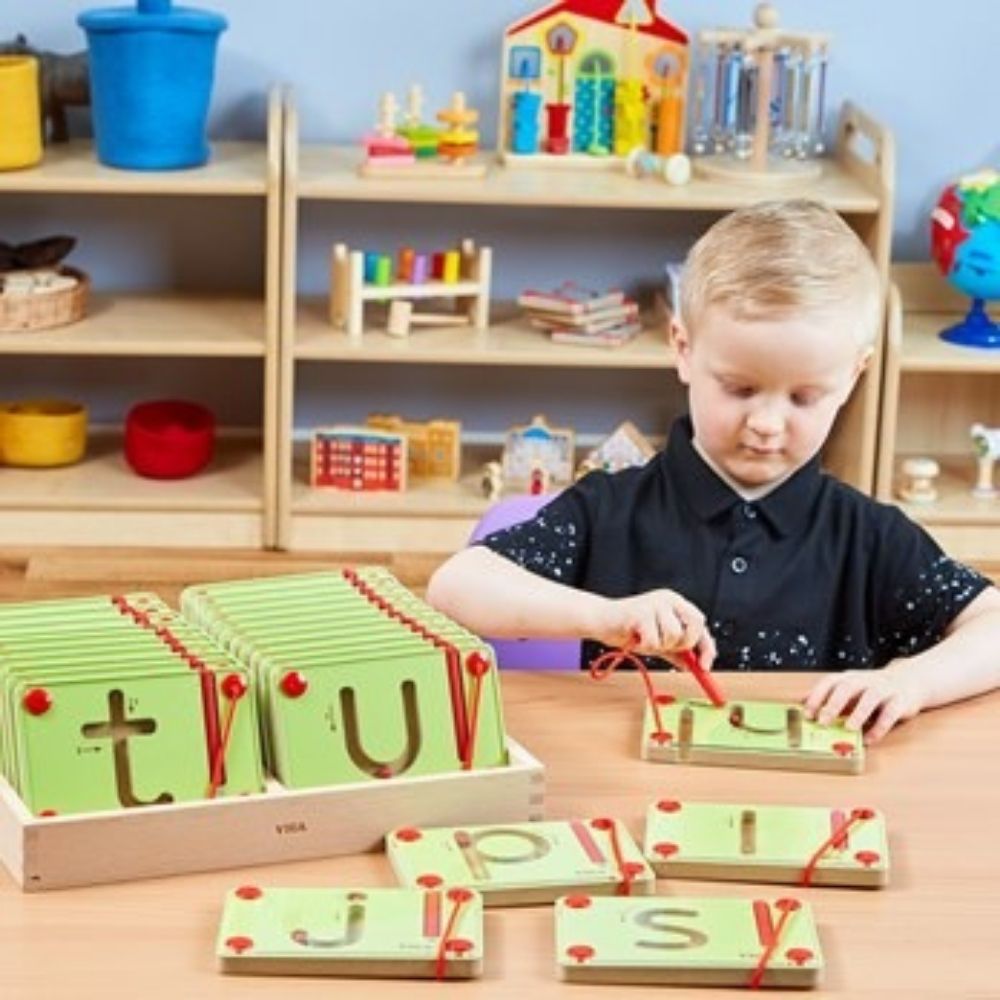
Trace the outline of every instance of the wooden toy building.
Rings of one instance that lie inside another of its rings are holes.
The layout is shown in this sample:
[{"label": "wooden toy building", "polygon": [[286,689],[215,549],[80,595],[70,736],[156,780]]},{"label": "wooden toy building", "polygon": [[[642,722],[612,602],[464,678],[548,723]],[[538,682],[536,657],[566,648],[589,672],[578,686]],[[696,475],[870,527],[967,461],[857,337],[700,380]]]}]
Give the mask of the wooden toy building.
[{"label": "wooden toy building", "polygon": [[612,165],[636,147],[653,148],[663,155],[683,150],[685,89],[688,67],[688,34],[656,13],[654,0],[559,0],[518,21],[505,31],[502,55],[500,125],[501,156],[507,164],[548,162],[558,165]]}]

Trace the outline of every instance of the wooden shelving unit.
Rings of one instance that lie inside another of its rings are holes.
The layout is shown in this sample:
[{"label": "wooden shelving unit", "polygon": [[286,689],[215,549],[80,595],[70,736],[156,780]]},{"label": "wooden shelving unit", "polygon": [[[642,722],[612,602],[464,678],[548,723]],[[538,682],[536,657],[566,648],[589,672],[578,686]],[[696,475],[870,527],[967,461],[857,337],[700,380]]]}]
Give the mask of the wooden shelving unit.
[{"label": "wooden shelving unit", "polygon": [[[973,422],[1000,426],[1000,352],[957,346],[942,341],[937,334],[958,320],[968,310],[968,300],[953,290],[931,264],[912,264],[893,267],[885,364],[877,482],[877,498],[900,503],[907,513],[930,531],[951,555],[964,559],[996,560],[1000,553],[1000,499],[982,499],[971,495],[976,478],[976,461],[968,429]],[[904,503],[897,496],[901,463],[906,457],[919,454],[936,458],[942,471],[935,484],[939,495],[936,502],[925,504]]]},{"label": "wooden shelving unit", "polygon": [[[0,467],[0,544],[98,544],[227,547],[270,547],[276,543],[277,393],[278,383],[282,102],[277,91],[269,99],[267,143],[213,143],[211,161],[200,169],[171,172],[140,172],[109,169],[97,163],[90,143],[78,141],[48,148],[43,162],[34,169],[0,174],[0,199],[32,193],[64,197],[125,195],[153,197],[247,198],[258,202],[265,219],[265,279],[258,295],[190,295],[167,290],[150,294],[95,294],[86,319],[71,326],[35,333],[0,333],[0,356],[134,358],[257,359],[263,367],[264,415],[261,426],[221,431],[216,460],[203,474],[173,483],[140,479],[125,464],[119,434],[92,429],[84,461],[69,468],[35,470]],[[2,387],[3,396],[16,395],[16,386]],[[220,378],[220,399],[226,383]],[[183,396],[183,385],[172,394]]]},{"label": "wooden shelving unit", "polygon": [[[278,424],[278,547],[289,549],[343,548],[353,552],[397,550],[449,551],[462,545],[487,504],[478,491],[477,465],[465,464],[468,473],[457,484],[418,486],[398,497],[346,496],[312,491],[293,452],[296,370],[303,363],[360,363],[530,367],[549,369],[670,369],[674,363],[663,329],[650,329],[625,348],[609,351],[553,345],[520,321],[500,321],[480,335],[466,330],[421,331],[420,337],[398,342],[375,327],[354,340],[328,323],[325,302],[297,296],[298,214],[313,202],[397,203],[484,206],[536,206],[599,210],[722,213],[767,197],[807,197],[822,200],[841,213],[869,247],[888,285],[894,152],[892,135],[854,106],[846,106],[839,126],[835,157],[823,163],[820,178],[764,189],[742,183],[696,179],[684,188],[638,181],[618,173],[491,168],[484,179],[443,185],[403,180],[364,180],[357,174],[361,148],[299,144],[296,108],[289,97],[285,109],[280,405]],[[870,491],[874,484],[882,345],[838,421],[825,456],[828,467],[859,489]]]}]

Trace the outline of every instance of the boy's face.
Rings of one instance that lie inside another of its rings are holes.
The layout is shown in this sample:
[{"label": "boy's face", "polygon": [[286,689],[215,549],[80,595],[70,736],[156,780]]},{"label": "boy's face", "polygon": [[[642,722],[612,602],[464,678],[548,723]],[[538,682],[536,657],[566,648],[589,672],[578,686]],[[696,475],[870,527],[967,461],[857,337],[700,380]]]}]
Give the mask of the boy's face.
[{"label": "boy's face", "polygon": [[749,488],[781,481],[810,460],[824,444],[840,406],[846,401],[871,352],[861,350],[842,317],[807,311],[791,317],[738,319],[725,306],[711,306],[700,316],[695,336],[678,324],[674,329],[679,377],[689,388],[689,404],[695,439],[703,451],[735,481]]}]

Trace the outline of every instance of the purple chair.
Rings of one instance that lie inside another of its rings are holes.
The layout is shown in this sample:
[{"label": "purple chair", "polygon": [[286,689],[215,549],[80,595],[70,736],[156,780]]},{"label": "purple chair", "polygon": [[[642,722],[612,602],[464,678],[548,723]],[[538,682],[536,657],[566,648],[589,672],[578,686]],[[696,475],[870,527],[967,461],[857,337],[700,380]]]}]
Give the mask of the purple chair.
[{"label": "purple chair", "polygon": [[[495,651],[498,665],[501,669],[578,670],[580,663],[580,643],[574,640],[518,639],[488,639]],[[533,495],[525,494],[502,499],[489,508],[474,528],[469,540],[469,545],[496,531],[531,519],[540,508],[553,499],[554,494]]]}]

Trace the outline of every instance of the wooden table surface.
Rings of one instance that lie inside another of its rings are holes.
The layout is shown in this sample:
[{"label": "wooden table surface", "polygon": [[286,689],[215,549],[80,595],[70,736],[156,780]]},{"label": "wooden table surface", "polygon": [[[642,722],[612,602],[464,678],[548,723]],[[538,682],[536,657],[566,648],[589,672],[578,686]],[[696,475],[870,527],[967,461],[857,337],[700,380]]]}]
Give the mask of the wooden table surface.
[{"label": "wooden table surface", "polygon": [[[636,675],[617,675],[599,684],[582,675],[509,673],[503,678],[509,732],[547,765],[546,815],[550,818],[612,814],[624,819],[639,838],[647,803],[663,796],[714,801],[876,806],[886,811],[890,832],[892,875],[887,890],[799,889],[815,906],[826,962],[825,982],[818,996],[891,998],[1000,997],[1000,696],[994,695],[922,716],[896,732],[870,754],[865,775],[847,776],[647,764],[637,756],[642,692]],[[464,985],[401,981],[337,981],[223,976],[215,971],[214,941],[223,893],[236,884],[381,886],[394,884],[385,856],[374,854],[23,896],[0,868],[0,998],[19,1000],[134,998],[294,997],[429,997],[442,991],[471,998],[570,998],[654,995],[651,987],[593,987],[560,983],[554,973],[552,916],[549,907],[487,912],[485,978]],[[794,700],[809,690],[810,675],[727,676],[729,696]],[[746,885],[662,880],[657,887],[660,895],[746,895]],[[687,694],[686,677],[659,678],[661,689]],[[703,998],[744,991],[697,990]]]}]

